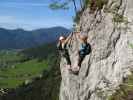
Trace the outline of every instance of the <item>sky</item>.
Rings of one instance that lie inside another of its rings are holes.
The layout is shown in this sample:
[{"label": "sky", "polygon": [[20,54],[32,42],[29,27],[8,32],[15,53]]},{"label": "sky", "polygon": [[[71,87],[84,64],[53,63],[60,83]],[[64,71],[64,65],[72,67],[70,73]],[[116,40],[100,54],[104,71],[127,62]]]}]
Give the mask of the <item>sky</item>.
[{"label": "sky", "polygon": [[73,16],[75,15],[73,7],[68,10],[52,10],[48,7],[50,3],[53,0],[0,0],[0,27],[1,27],[9,29],[23,28],[24,29],[29,30],[41,28],[44,28],[56,26],[62,26],[68,28],[72,28],[73,22]]}]

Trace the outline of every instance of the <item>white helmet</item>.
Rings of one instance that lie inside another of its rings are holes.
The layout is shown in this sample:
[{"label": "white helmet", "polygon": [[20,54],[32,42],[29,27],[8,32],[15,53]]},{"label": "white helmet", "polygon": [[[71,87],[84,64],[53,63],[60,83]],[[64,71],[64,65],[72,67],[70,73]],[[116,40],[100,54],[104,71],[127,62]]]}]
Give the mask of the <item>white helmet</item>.
[{"label": "white helmet", "polygon": [[59,39],[60,41],[64,39],[66,38],[62,36],[61,35]]}]

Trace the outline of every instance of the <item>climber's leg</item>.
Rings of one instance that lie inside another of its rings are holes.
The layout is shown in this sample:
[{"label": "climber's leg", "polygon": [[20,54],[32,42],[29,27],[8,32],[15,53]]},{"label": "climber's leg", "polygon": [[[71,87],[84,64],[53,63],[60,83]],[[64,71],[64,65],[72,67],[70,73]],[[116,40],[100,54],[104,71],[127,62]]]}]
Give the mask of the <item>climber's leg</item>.
[{"label": "climber's leg", "polygon": [[79,53],[78,64],[79,67],[81,67],[82,61],[83,61],[85,57],[86,56]]},{"label": "climber's leg", "polygon": [[83,60],[85,57],[85,55],[81,55],[81,53],[79,51],[77,54],[78,56],[76,57],[78,57],[75,63],[73,69],[72,67],[72,71],[76,74],[78,74],[79,70],[80,70],[81,64]]},{"label": "climber's leg", "polygon": [[71,65],[71,61],[69,55],[67,53],[66,57],[67,65]]},{"label": "climber's leg", "polygon": [[71,62],[68,52],[65,54],[65,58],[67,63],[66,67],[68,67],[66,68],[70,70],[71,68]]},{"label": "climber's leg", "polygon": [[79,52],[76,52],[75,55],[76,55],[74,59],[74,63],[72,67],[72,71],[75,72],[79,71],[78,61],[79,57]]}]

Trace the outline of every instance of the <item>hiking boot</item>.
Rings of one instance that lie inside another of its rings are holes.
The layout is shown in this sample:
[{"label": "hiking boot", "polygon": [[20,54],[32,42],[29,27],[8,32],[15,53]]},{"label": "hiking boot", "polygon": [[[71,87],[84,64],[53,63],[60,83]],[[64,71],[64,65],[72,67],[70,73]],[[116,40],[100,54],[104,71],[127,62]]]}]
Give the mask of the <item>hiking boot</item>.
[{"label": "hiking boot", "polygon": [[78,74],[79,72],[80,67],[78,66],[74,67],[72,70],[73,74]]}]

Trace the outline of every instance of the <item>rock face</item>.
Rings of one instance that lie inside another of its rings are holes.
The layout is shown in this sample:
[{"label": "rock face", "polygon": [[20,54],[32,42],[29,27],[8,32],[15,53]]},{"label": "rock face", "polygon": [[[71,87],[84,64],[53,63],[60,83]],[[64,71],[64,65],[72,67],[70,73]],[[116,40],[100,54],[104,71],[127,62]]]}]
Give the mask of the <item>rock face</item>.
[{"label": "rock face", "polygon": [[[107,4],[103,6],[103,9],[95,11],[94,13],[90,13],[89,14],[90,10],[89,8],[85,9],[80,19],[79,25],[80,25],[82,31],[87,33],[89,38],[88,41],[91,44],[92,48],[92,53],[89,55],[87,55],[83,62],[80,70],[79,75],[76,75],[72,74],[66,70],[65,65],[66,67],[66,62],[64,58],[61,59],[60,67],[61,69],[62,80],[60,90],[60,100],[108,100],[108,96],[109,96],[115,92],[115,91],[128,75],[130,75],[133,67],[133,49],[131,45],[133,44],[133,0],[108,0]],[[78,50],[79,42],[75,36],[76,35],[73,35],[71,41],[70,41],[68,46],[71,60],[73,66],[76,60],[76,51]]]}]

